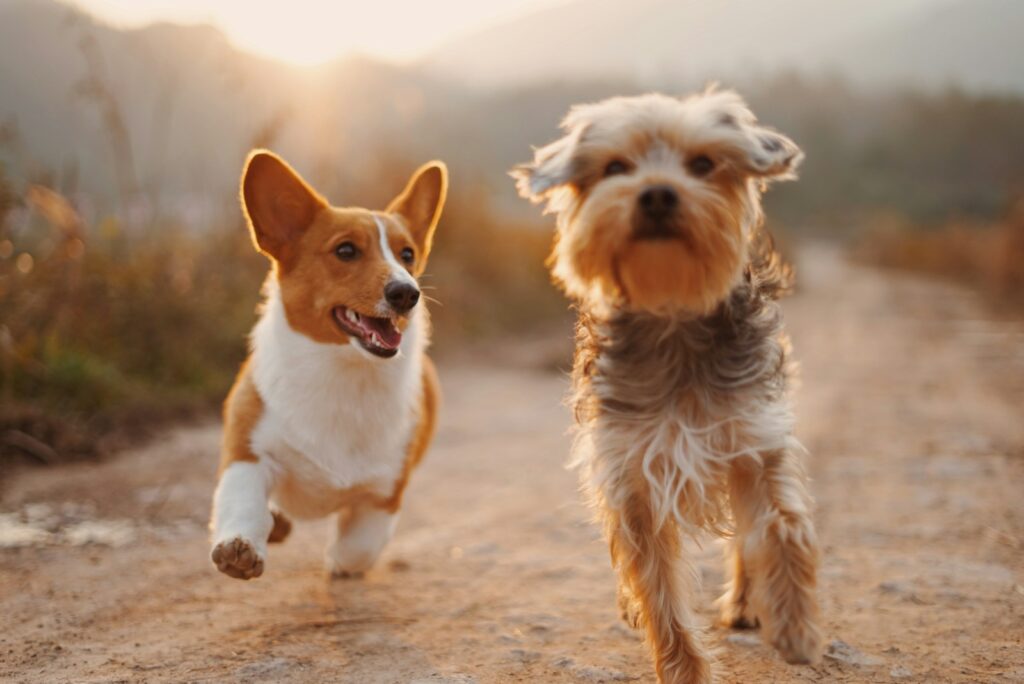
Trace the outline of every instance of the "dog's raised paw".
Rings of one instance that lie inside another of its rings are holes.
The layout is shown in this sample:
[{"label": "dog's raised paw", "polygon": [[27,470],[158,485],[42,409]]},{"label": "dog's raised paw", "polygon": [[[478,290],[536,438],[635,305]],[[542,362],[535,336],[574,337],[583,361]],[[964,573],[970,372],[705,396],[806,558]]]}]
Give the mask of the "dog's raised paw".
[{"label": "dog's raised paw", "polygon": [[240,537],[236,537],[229,540],[223,541],[215,545],[211,553],[211,559],[220,572],[234,578],[246,580],[258,577],[263,573],[264,561],[260,554],[250,542]]}]

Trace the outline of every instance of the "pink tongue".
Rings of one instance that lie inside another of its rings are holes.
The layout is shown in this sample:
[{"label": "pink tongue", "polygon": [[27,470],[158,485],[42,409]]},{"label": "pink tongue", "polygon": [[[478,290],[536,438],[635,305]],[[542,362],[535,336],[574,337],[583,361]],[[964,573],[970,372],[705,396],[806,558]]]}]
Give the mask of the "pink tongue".
[{"label": "pink tongue", "polygon": [[401,343],[402,335],[389,319],[385,318],[380,318],[364,317],[361,322],[366,329],[376,332],[385,347],[391,349],[395,348]]}]

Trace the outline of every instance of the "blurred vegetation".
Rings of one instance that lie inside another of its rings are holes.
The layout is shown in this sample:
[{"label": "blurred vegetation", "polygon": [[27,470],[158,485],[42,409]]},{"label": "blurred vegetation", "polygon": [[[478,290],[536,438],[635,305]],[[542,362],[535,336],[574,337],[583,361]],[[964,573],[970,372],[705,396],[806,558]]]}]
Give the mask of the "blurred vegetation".
[{"label": "blurred vegetation", "polygon": [[[130,428],[159,417],[176,415],[210,402],[225,389],[244,352],[244,330],[251,322],[264,265],[252,249],[238,219],[228,222],[235,230],[214,229],[204,234],[190,233],[169,219],[137,232],[113,216],[94,226],[84,224],[63,195],[33,184],[20,201],[7,187],[0,223],[0,394],[4,399],[0,419],[0,437],[39,460],[48,459],[47,444],[63,457],[89,454],[96,448],[95,437],[117,427]],[[23,202],[17,223],[11,220],[12,207]],[[23,435],[42,441],[34,449]]]},{"label": "blurred vegetation", "polygon": [[860,241],[855,253],[857,258],[868,263],[914,271],[942,278],[951,278],[977,289],[997,305],[1024,312],[1024,197],[1019,197],[1009,208],[1001,219],[991,224],[962,219],[949,221],[937,226],[922,226],[911,223],[903,216],[889,216],[878,219]]},{"label": "blurred vegetation", "polygon": [[[254,251],[234,198],[225,198],[224,219],[197,232],[170,218],[160,218],[140,228],[110,215],[96,225],[87,225],[64,196],[42,185],[30,185],[20,197],[0,168],[0,442],[3,454],[26,456],[38,461],[89,456],[104,446],[101,435],[127,436],[154,421],[216,406],[224,396],[246,352],[245,337],[254,322],[260,285],[267,271],[267,262]],[[424,282],[434,320],[436,345],[442,353],[472,340],[544,326],[566,310],[566,305],[550,284],[544,264],[551,234],[492,216],[486,191],[469,189],[453,194],[442,219]],[[366,180],[367,205],[380,207],[403,187],[415,163],[395,161],[378,165],[379,177]]]},{"label": "blurred vegetation", "polygon": [[[633,82],[614,80],[551,82],[488,90],[440,80],[421,70],[356,59],[304,73],[238,52],[207,30],[163,26],[129,38],[66,9],[40,9],[34,30],[7,32],[11,49],[48,68],[0,70],[14,114],[0,122],[0,457],[16,454],[39,462],[106,451],[100,436],[125,434],[159,419],[216,407],[243,357],[266,264],[249,243],[235,196],[240,165],[249,147],[264,146],[279,151],[334,203],[382,208],[403,186],[414,167],[431,158],[445,159],[452,172],[452,189],[424,282],[435,324],[435,348],[441,356],[474,343],[543,330],[568,316],[566,303],[550,284],[544,261],[551,243],[551,221],[516,196],[506,170],[558,135],[557,123],[571,104],[656,89],[677,94],[701,88],[705,82]],[[893,266],[953,275],[1007,299],[1021,291],[1023,209],[1005,210],[1024,181],[1024,97],[1009,95],[973,95],[954,88],[941,92],[865,90],[833,77],[778,74],[735,83],[762,120],[792,136],[808,154],[799,181],[774,187],[765,200],[774,231],[784,230],[789,244],[805,236],[861,242],[860,258]]]},{"label": "blurred vegetation", "polygon": [[840,79],[812,80],[792,75],[751,93],[751,104],[761,119],[792,135],[808,154],[797,183],[778,187],[768,197],[769,215],[801,228],[818,231],[827,228],[829,237],[857,235],[879,211],[898,213],[917,223],[933,224],[957,215],[983,221],[996,219],[1019,188],[1024,187],[1024,156],[1009,151],[1024,149],[1024,98],[1008,95],[970,95],[954,87],[941,93],[899,92],[868,93],[852,88]]}]

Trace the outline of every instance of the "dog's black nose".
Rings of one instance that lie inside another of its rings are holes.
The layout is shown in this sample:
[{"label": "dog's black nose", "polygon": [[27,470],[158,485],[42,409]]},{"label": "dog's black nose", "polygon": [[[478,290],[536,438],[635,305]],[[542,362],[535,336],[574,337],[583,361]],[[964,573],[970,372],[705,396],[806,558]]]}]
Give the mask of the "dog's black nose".
[{"label": "dog's black nose", "polygon": [[384,292],[385,298],[392,308],[400,313],[404,313],[412,309],[417,303],[420,297],[420,292],[417,287],[411,284],[402,282],[390,282],[385,287]]},{"label": "dog's black nose", "polygon": [[663,218],[676,209],[679,203],[679,196],[672,187],[665,185],[657,185],[646,188],[639,196],[638,201],[640,207],[645,214],[651,218]]}]

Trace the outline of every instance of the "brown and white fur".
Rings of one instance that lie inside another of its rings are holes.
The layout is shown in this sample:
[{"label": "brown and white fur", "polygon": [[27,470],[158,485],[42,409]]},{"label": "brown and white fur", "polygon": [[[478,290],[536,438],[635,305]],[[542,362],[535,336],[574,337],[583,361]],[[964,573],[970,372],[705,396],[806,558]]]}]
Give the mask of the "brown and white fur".
[{"label": "brown and white fur", "polygon": [[282,541],[291,528],[288,518],[336,517],[325,560],[330,573],[342,576],[357,575],[371,568],[393,533],[410,474],[423,456],[434,431],[439,389],[434,367],[425,353],[430,325],[416,279],[424,269],[447,190],[447,170],[440,161],[420,167],[401,194],[383,212],[331,206],[284,161],[268,151],[255,151],[248,157],[241,180],[241,200],[256,248],[271,260],[260,318],[251,334],[251,351],[225,403],[220,480],[213,499],[211,559],[221,572],[239,579],[257,578],[264,571],[268,541]]},{"label": "brown and white fur", "polygon": [[762,220],[760,195],[768,180],[792,178],[802,155],[793,141],[761,125],[736,93],[711,89],[683,100],[656,94],[608,100],[572,108],[562,125],[566,136],[536,151],[534,161],[512,170],[521,194],[557,213],[557,238],[551,262],[555,279],[577,303],[580,311],[572,399],[577,425],[573,460],[603,521],[619,583],[620,608],[628,622],[645,629],[660,682],[710,682],[710,657],[692,612],[696,577],[683,549],[683,537],[706,529],[728,538],[729,584],[720,601],[722,622],[736,628],[760,625],[767,639],[789,663],[814,662],[822,648],[815,594],[818,551],[806,482],[787,395],[789,347],[776,298],[787,286],[787,274],[765,238],[759,236]]}]

